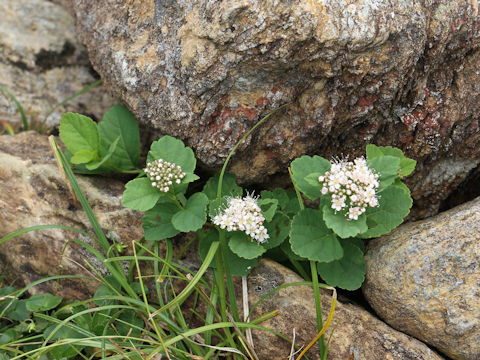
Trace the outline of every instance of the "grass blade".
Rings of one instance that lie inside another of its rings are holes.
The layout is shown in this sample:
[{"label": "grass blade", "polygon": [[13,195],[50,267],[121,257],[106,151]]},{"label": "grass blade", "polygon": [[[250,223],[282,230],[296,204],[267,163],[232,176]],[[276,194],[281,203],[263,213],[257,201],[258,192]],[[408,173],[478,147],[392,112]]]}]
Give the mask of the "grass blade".
[{"label": "grass blade", "polygon": [[28,122],[24,111],[23,108],[14,95],[5,87],[0,84],[0,91],[2,92],[12,100],[13,100],[17,108],[20,113],[22,120],[23,127],[24,131],[28,131],[29,129]]},{"label": "grass blade", "polygon": [[[59,161],[67,177],[69,182],[89,220],[94,232],[96,235],[96,239],[107,255],[110,248],[110,244],[95,216],[92,209],[87,200],[85,195],[81,189],[71,168],[68,161],[56,142],[53,136],[49,136],[49,140],[56,157]],[[114,275],[116,279],[122,286],[126,290],[128,294],[134,298],[139,298],[128,282],[128,280],[123,271],[119,263],[109,264],[105,263],[106,266],[110,272]]]},{"label": "grass blade", "polygon": [[57,104],[48,112],[40,126],[40,128],[44,125],[48,118],[54,111],[68,102],[85,93],[89,91],[99,85],[102,84],[102,80],[100,79],[93,83],[88,85],[76,93],[61,102]]}]

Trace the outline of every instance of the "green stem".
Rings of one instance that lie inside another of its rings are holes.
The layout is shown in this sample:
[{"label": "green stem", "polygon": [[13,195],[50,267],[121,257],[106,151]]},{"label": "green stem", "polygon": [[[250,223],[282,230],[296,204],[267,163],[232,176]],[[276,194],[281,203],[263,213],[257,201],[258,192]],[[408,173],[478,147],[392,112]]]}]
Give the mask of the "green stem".
[{"label": "green stem", "polygon": [[170,195],[170,193],[167,193],[167,197],[173,201],[177,206],[179,208],[183,210],[184,209],[184,205],[183,207],[180,201],[179,201],[175,195]]},{"label": "green stem", "polygon": [[[321,302],[319,290],[319,286],[317,270],[315,261],[310,261],[310,266],[311,270],[313,287],[314,293],[316,310],[317,322],[317,327],[319,332],[323,329],[322,311]],[[290,167],[288,170],[299,202],[300,209],[304,210],[305,206],[304,205],[303,200],[294,180],[292,174]],[[326,353],[323,334],[318,341],[320,353],[322,360]]]},{"label": "green stem", "polygon": [[221,171],[219,177],[219,181],[217,189],[217,206],[219,207],[221,204],[221,192],[223,180],[223,177],[230,159],[238,147],[238,146],[242,144],[249,135],[272,115],[279,110],[283,108],[289,104],[285,104],[273,110],[255,124],[237,143],[230,152],[227,157],[224,163]]},{"label": "green stem", "polygon": [[300,262],[291,257],[286,251],[282,250],[282,252],[286,255],[290,262],[295,268],[298,273],[299,273],[301,277],[307,281],[309,281],[311,280],[309,275],[308,274],[305,270]]},{"label": "green stem", "polygon": [[[225,268],[224,257],[226,253],[226,243],[224,231],[220,231],[220,245],[215,256],[216,260],[217,268],[216,272],[217,284],[219,291],[219,300],[222,319],[225,323],[227,321],[226,310],[226,294],[224,280],[226,276],[228,289],[230,307],[233,313],[235,320],[239,321],[238,309],[236,303],[236,296],[230,269],[228,265]],[[269,113],[255,124],[237,143],[230,152],[227,157],[220,172],[217,190],[217,207],[220,207],[221,203],[223,178],[230,159],[236,150],[252,132],[270,117],[273,113],[286,106],[286,104],[277,108]],[[227,335],[230,341],[231,336],[230,332],[228,330]]]},{"label": "green stem", "polygon": [[110,168],[114,171],[118,173],[131,174],[138,174],[142,172],[144,170],[140,169],[134,169],[128,170],[119,168],[111,164],[107,161],[104,165]]},{"label": "green stem", "polygon": [[[311,270],[313,287],[315,300],[315,304],[317,317],[317,328],[319,333],[323,327],[322,312],[322,308],[320,295],[319,288],[318,276],[317,272],[316,263],[315,261],[310,261],[310,266]],[[320,355],[322,359],[325,355],[326,351],[324,341],[324,336],[322,335],[318,341]]]},{"label": "green stem", "polygon": [[[215,254],[216,266],[215,277],[216,279],[219,296],[220,314],[223,322],[227,322],[228,320],[226,309],[226,300],[225,277],[225,268],[223,258],[222,243],[225,243],[225,232],[220,230],[220,245]],[[234,343],[233,337],[229,329],[226,327],[225,331],[228,341],[232,347],[236,348],[235,341]]]},{"label": "green stem", "polygon": [[183,193],[179,193],[175,195],[175,196],[179,201],[182,206],[182,207],[186,207],[185,206],[187,202],[187,200]]},{"label": "green stem", "polygon": [[[235,290],[231,273],[231,270],[229,266],[224,266],[226,277],[230,308],[232,312],[235,321],[240,321],[238,309],[236,301],[236,297]],[[225,236],[220,236],[220,247],[222,254],[222,261],[226,260],[227,248],[228,245],[226,241]]]}]

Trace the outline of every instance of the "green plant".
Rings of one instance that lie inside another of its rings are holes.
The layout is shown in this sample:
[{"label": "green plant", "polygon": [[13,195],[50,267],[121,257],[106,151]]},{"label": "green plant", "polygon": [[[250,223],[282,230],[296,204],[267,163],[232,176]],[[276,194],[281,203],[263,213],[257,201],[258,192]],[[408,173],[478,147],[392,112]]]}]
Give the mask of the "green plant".
[{"label": "green plant", "polygon": [[[22,229],[1,239],[0,245],[26,232],[55,228],[73,230],[97,242],[102,250],[98,250],[86,242],[75,238],[70,241],[83,247],[105,265],[110,275],[104,277],[89,262],[85,263],[100,285],[94,297],[84,301],[61,303],[62,298],[48,294],[35,295],[30,298],[21,298],[26,292],[42,282],[53,281],[65,278],[82,278],[78,276],[58,275],[37,281],[20,290],[7,287],[0,290],[0,359],[37,359],[46,360],[103,358],[108,359],[134,359],[155,358],[156,354],[163,354],[172,359],[190,359],[194,356],[204,358],[216,358],[222,353],[242,354],[237,348],[227,347],[226,333],[231,337],[230,329],[264,328],[257,324],[275,314],[267,314],[259,319],[252,319],[250,323],[221,322],[216,309],[215,291],[203,276],[215,254],[215,246],[206,256],[205,263],[196,272],[173,262],[172,243],[167,239],[167,252],[165,260],[159,256],[159,243],[141,239],[132,243],[132,255],[123,255],[123,247],[109,243],[76,180],[66,158],[51,136],[52,147],[90,221],[95,237],[79,229],[55,225],[45,225]],[[197,309],[200,300],[204,300],[213,316],[211,321],[202,326],[191,329],[189,325],[194,318],[202,318]],[[195,303],[187,314],[181,306],[190,294],[194,294]],[[183,281],[187,284],[181,292],[175,293],[172,280]],[[152,266],[153,274],[144,275],[140,262],[146,262]],[[199,342],[195,337],[202,334],[209,334],[210,340]],[[154,282],[154,295],[146,284],[151,279],[162,279]],[[124,271],[124,262],[129,262],[128,272]]]},{"label": "green plant", "polygon": [[[0,334],[7,334],[4,342],[0,339],[0,354],[22,358],[52,359],[101,356],[108,359],[128,359],[153,358],[157,353],[176,359],[189,359],[192,355],[203,358],[217,358],[222,351],[227,351],[234,359],[245,355],[254,360],[255,354],[247,338],[249,329],[264,329],[259,323],[276,314],[266,314],[256,319],[240,320],[232,276],[246,276],[257,264],[262,255],[290,261],[307,282],[280,286],[311,285],[314,290],[317,315],[318,334],[299,356],[297,360],[318,340],[321,359],[326,359],[329,341],[325,343],[323,336],[332,319],[335,307],[335,291],[328,319],[323,323],[319,289],[335,286],[350,290],[360,287],[365,275],[364,248],[363,239],[379,236],[390,231],[401,223],[411,207],[410,192],[400,179],[414,171],[415,161],[406,158],[399,149],[367,145],[365,159],[329,161],[318,156],[303,156],[293,161],[289,170],[294,191],[279,189],[260,192],[260,196],[246,193],[236,182],[235,176],[226,172],[228,162],[237,147],[273,113],[268,114],[249,131],[231,151],[220,173],[207,180],[201,191],[195,192],[188,186],[197,179],[195,153],[180,140],[167,135],[152,143],[145,168],[139,169],[139,144],[138,127],[132,115],[124,108],[117,106],[109,110],[98,125],[88,118],[77,114],[66,113],[61,119],[60,136],[67,149],[65,155],[52,138],[52,147],[91,223],[100,251],[77,238],[70,241],[84,247],[107,267],[110,275],[103,278],[94,267],[86,263],[100,285],[93,299],[58,306],[57,299],[45,308],[42,304],[57,298],[45,297],[37,301],[40,307],[24,313],[16,320],[1,314],[10,322]],[[132,253],[123,255],[123,247],[108,241],[77,182],[70,165],[79,173],[97,173],[115,171],[139,174],[128,183],[121,202],[127,207],[144,212],[143,223],[145,237],[132,243]],[[195,233],[203,264],[195,272],[174,262],[171,240],[180,233]],[[18,325],[15,321],[34,325],[37,333],[11,332]],[[23,292],[9,291],[4,300],[20,305]],[[196,299],[188,317],[182,307],[190,295]],[[180,279],[186,284],[180,292],[175,292],[171,279]],[[159,241],[166,241],[166,258],[159,257]],[[44,227],[21,230],[0,240],[0,244],[24,232]],[[149,264],[153,272],[145,276],[141,262]],[[203,301],[207,310],[201,315],[196,307]],[[194,319],[203,323],[201,327],[189,328]],[[122,264],[129,261],[128,273],[123,272]],[[315,205],[306,208],[303,196]],[[147,286],[148,279],[158,279],[153,285]],[[189,338],[200,334],[200,343]],[[205,276],[210,268],[214,279]],[[319,276],[329,285],[319,283]]]},{"label": "green plant", "polygon": [[[318,156],[302,156],[291,163],[291,177],[296,193],[278,189],[271,191],[262,191],[260,198],[249,195],[242,197],[244,192],[236,183],[234,174],[224,174],[232,150],[219,176],[215,176],[208,180],[202,191],[186,196],[188,184],[198,178],[194,173],[196,162],[193,151],[180,141],[167,135],[152,144],[143,176],[128,182],[122,202],[127,207],[145,212],[143,223],[146,239],[151,240],[164,240],[183,232],[196,231],[199,239],[199,250],[202,257],[219,242],[215,263],[210,266],[215,269],[221,302],[227,296],[222,282],[226,275],[231,310],[238,321],[235,297],[230,275],[244,276],[256,265],[259,257],[268,252],[280,251],[300,269],[303,261],[309,262],[316,297],[319,333],[323,328],[321,313],[318,277],[317,273],[330,285],[352,290],[359,288],[363,282],[366,270],[363,256],[364,246],[361,239],[376,237],[389,232],[401,223],[409,211],[412,204],[409,189],[401,182],[401,178],[411,173],[415,167],[415,161],[405,157],[400,149],[367,145],[366,158],[357,159],[353,162],[338,159],[332,163]],[[318,208],[305,208],[301,193],[310,200],[319,202]],[[160,170],[151,164],[162,160],[167,164],[167,171]],[[320,350],[323,359],[327,355],[321,339]],[[182,177],[170,173],[170,169],[176,169]],[[226,299],[220,313],[225,317]]]},{"label": "green plant", "polygon": [[68,150],[65,154],[70,163],[74,166],[75,172],[90,174],[106,173],[112,171],[124,173],[136,173],[141,172],[138,168],[140,159],[140,144],[138,123],[132,114],[125,108],[119,105],[115,105],[106,112],[98,125],[90,117],[74,113],[67,113],[62,116],[60,122],[60,138]]}]

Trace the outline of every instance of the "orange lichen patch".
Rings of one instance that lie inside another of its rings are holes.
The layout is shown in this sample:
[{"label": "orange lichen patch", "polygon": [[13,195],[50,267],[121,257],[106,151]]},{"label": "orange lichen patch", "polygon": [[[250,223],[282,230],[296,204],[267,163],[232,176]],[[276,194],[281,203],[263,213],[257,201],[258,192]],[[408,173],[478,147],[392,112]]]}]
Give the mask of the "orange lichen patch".
[{"label": "orange lichen patch", "polygon": [[451,25],[451,29],[452,31],[456,31],[460,30],[460,28],[464,25],[465,21],[463,18],[459,18],[459,19],[454,20],[452,24]]},{"label": "orange lichen patch", "polygon": [[258,114],[256,110],[253,109],[240,106],[238,108],[234,110],[237,118],[241,114],[242,114],[248,119],[246,120],[252,121],[258,118]]},{"label": "orange lichen patch", "polygon": [[410,130],[413,130],[415,127],[418,121],[412,113],[404,113],[406,114],[402,114],[400,118],[402,123]]},{"label": "orange lichen patch", "polygon": [[427,113],[421,109],[418,109],[412,112],[412,116],[418,120],[420,121],[421,120],[425,119],[427,115]]},{"label": "orange lichen patch", "polygon": [[256,100],[256,105],[259,107],[264,107],[268,105],[269,104],[269,100],[265,97],[261,97]]},{"label": "orange lichen patch", "polygon": [[276,154],[275,156],[275,152],[272,151],[267,149],[267,150],[264,151],[265,154],[268,160],[269,159],[275,158]]},{"label": "orange lichen patch", "polygon": [[231,109],[224,109],[221,113],[221,117],[224,121],[228,118],[233,118],[237,119],[241,118],[245,118],[249,121],[252,121],[258,118],[258,114],[256,110],[242,106],[238,106],[238,107]]},{"label": "orange lichen patch", "polygon": [[437,130],[439,127],[439,125],[436,119],[432,117],[427,117],[422,124],[423,129],[424,128],[427,128],[431,130]]},{"label": "orange lichen patch", "polygon": [[374,95],[367,95],[367,96],[360,98],[357,102],[357,106],[364,107],[366,107],[373,106],[374,102],[378,99],[378,96]]}]

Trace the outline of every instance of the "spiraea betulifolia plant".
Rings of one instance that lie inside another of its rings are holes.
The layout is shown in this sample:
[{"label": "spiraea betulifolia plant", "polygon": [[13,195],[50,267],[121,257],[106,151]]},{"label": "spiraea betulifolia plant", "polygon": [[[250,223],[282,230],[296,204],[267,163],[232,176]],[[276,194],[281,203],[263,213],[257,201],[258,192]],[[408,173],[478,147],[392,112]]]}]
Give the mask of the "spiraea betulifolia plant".
[{"label": "spiraea betulifolia plant", "polygon": [[[249,131],[231,151],[220,173],[205,181],[200,191],[193,191],[190,183],[197,181],[195,152],[180,140],[166,135],[152,143],[144,166],[140,167],[140,155],[138,126],[132,114],[123,107],[115,106],[107,112],[99,124],[82,115],[69,113],[63,116],[60,127],[60,137],[67,149],[64,154],[53,141],[54,149],[92,224],[96,239],[103,249],[103,253],[78,240],[73,240],[83,245],[103,262],[111,274],[106,278],[99,276],[101,284],[94,299],[89,301],[67,304],[48,314],[27,316],[49,322],[50,326],[38,331],[45,347],[51,347],[51,351],[12,345],[13,338],[0,344],[0,353],[21,357],[27,354],[40,355],[45,359],[70,358],[77,356],[88,358],[97,354],[109,359],[128,358],[134,359],[162,354],[173,359],[188,359],[193,355],[204,358],[215,358],[228,352],[232,358],[256,357],[248,335],[249,329],[261,327],[260,322],[274,314],[248,320],[240,318],[232,276],[247,276],[263,255],[290,262],[314,289],[317,316],[318,334],[297,358],[318,341],[321,358],[326,359],[329,342],[324,342],[323,335],[331,322],[335,305],[333,300],[329,318],[322,320],[319,287],[353,290],[359,288],[365,278],[364,240],[386,234],[400,224],[409,212],[412,202],[409,190],[400,180],[415,169],[415,161],[407,158],[397,148],[366,145],[366,158],[328,160],[318,156],[303,156],[294,160],[289,169],[293,186],[291,192],[280,188],[255,194],[247,192],[236,183],[235,175],[226,173],[228,161],[240,143],[273,114],[268,114]],[[122,247],[108,241],[94,216],[73,175],[72,168],[77,172],[91,174],[114,171],[138,175],[127,183],[122,202],[124,206],[143,212],[144,238],[133,242],[133,255],[122,255]],[[194,272],[175,263],[171,243],[182,233],[195,234],[203,264]],[[208,310],[202,316],[194,308],[191,312],[205,323],[203,327],[192,329],[181,306],[192,292],[197,301],[205,301]],[[157,302],[151,302],[139,264],[140,260],[153,264]],[[182,278],[187,284],[180,293],[174,293],[169,279]],[[166,242],[167,253],[165,259],[159,256],[159,241]],[[131,264],[126,275],[121,265],[125,260]],[[204,276],[210,268],[213,280]],[[305,207],[305,199],[316,206]],[[13,290],[12,299],[21,301]]]}]

